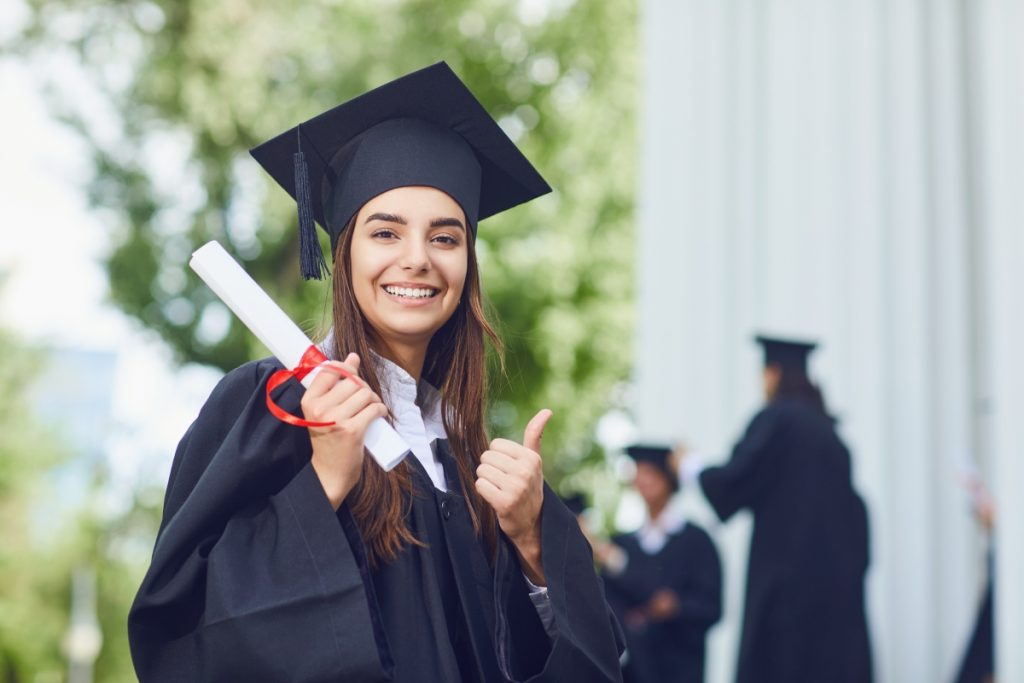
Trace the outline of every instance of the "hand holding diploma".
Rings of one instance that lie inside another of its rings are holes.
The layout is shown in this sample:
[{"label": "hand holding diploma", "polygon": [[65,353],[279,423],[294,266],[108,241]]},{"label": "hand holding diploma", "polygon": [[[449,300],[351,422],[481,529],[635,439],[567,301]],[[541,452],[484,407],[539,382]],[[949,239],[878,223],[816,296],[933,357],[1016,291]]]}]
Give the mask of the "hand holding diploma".
[{"label": "hand holding diploma", "polygon": [[[381,399],[364,384],[353,379],[358,374],[360,358],[351,352],[342,364],[332,360],[315,378],[301,400],[302,413],[310,420],[330,424],[326,426],[309,428],[312,447],[312,465],[331,504],[336,511],[360,478],[363,460],[365,434],[373,420],[387,416],[388,411]],[[332,366],[345,373],[331,372]]]},{"label": "hand holding diploma", "polygon": [[516,547],[525,575],[537,586],[546,586],[541,556],[540,517],[543,500],[543,473],[540,449],[543,430],[552,414],[551,410],[543,409],[527,424],[522,445],[508,439],[495,439],[490,444],[490,449],[482,453],[477,473],[476,490],[496,512],[500,528]]},{"label": "hand holding diploma", "polygon": [[[215,240],[196,250],[189,265],[222,300],[270,350],[288,370],[300,369],[311,355],[323,360],[322,356],[309,339]],[[389,471],[403,459],[410,449],[388,422],[381,417],[370,421],[361,433],[361,440],[382,469]],[[331,387],[341,383],[336,372],[322,373],[320,367],[294,375],[309,389],[321,374]],[[356,374],[340,363],[335,366],[346,373]],[[298,419],[285,419],[293,424],[302,424]],[[348,387],[357,384],[356,380],[348,380]],[[268,385],[268,407],[275,408],[270,401]],[[354,367],[359,367],[357,358]]]}]

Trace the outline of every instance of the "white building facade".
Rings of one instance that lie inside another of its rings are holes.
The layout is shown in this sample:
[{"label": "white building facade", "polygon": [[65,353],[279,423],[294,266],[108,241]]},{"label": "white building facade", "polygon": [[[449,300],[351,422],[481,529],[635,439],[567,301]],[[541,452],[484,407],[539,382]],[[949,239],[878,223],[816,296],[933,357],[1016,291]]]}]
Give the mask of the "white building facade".
[{"label": "white building facade", "polygon": [[[873,561],[867,595],[878,682],[950,681],[968,640],[983,582],[985,543],[959,479],[964,459],[973,458],[997,500],[997,681],[1024,681],[1024,454],[1024,43],[1024,3],[1018,0],[841,2],[836,0],[643,0],[644,85],[638,225],[638,325],[635,415],[640,433],[678,439],[723,458],[759,402],[759,353],[750,338],[759,331],[821,340],[811,367],[853,453],[855,481],[871,512]],[[727,616],[712,637],[708,682],[731,682],[735,664],[749,523],[739,519],[716,531],[727,571]]]}]

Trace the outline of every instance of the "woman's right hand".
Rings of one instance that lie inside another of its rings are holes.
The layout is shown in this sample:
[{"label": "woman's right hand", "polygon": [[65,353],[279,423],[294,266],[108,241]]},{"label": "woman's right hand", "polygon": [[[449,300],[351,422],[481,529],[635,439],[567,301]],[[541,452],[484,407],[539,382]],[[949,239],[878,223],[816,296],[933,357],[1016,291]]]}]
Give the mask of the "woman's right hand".
[{"label": "woman's right hand", "polygon": [[[300,401],[305,419],[317,422],[335,422],[330,427],[308,427],[312,448],[311,463],[332,506],[337,510],[360,478],[364,454],[364,437],[369,424],[378,417],[385,417],[389,411],[381,399],[363,383],[354,381],[329,370],[320,370]],[[334,360],[328,363],[353,375],[358,375],[360,360],[357,354],[350,353],[342,364]]]}]

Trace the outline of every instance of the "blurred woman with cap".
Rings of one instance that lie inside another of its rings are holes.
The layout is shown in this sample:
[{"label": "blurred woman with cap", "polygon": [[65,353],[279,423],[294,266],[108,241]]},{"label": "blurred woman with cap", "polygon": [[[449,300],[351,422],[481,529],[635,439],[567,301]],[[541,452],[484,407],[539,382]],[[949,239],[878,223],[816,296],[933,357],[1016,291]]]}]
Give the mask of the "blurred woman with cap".
[{"label": "blurred woman with cap", "polygon": [[[276,399],[282,408],[320,426],[294,427],[271,417],[264,402],[264,386],[280,365],[272,359],[248,363],[224,377],[179,445],[167,489],[163,519],[152,562],[128,617],[133,659],[141,681],[565,681],[617,681],[621,639],[576,520],[543,481],[540,438],[551,411],[541,410],[527,425],[523,441],[487,440],[484,427],[486,340],[500,344],[484,315],[474,246],[478,221],[546,193],[551,189],[446,64],[438,63],[359,96],[258,146],[251,153],[299,203],[302,275],[322,278],[329,270],[316,238],[314,220],[330,235],[333,263],[333,330],[322,346],[335,371],[320,372],[307,391],[291,380]],[[388,416],[411,452],[388,473],[364,455],[363,436],[373,419]]]},{"label": "blurred woman with cap", "polygon": [[614,537],[611,543],[595,544],[595,552],[606,584],[609,602],[622,623],[626,634],[627,656],[623,672],[626,683],[699,683],[704,680],[706,633],[721,617],[721,567],[715,546],[704,529],[686,520],[670,502],[678,487],[678,479],[669,464],[670,447],[635,443],[626,450],[636,464],[636,473],[633,485],[645,502],[647,518],[640,530]]},{"label": "blurred woman with cap", "polygon": [[850,455],[825,407],[821,393],[807,375],[807,359],[816,344],[761,336],[756,338],[764,352],[764,384],[766,404],[753,418],[725,464],[705,469],[699,459],[686,454],[677,465],[683,479],[699,484],[708,502],[724,522],[744,508],[753,512],[754,525],[749,556],[744,614],[736,682],[743,683],[866,683],[872,680],[872,667],[864,602],[864,581],[868,563],[868,522],[865,506],[851,484]]}]

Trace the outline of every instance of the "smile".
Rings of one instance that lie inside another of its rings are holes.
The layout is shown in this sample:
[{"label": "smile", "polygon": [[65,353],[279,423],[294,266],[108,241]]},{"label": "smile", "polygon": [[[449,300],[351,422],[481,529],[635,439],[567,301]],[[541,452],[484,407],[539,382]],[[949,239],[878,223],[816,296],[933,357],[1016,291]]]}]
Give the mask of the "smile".
[{"label": "smile", "polygon": [[383,288],[387,293],[398,297],[412,299],[422,299],[434,297],[440,293],[440,289],[426,287],[428,288],[419,287],[415,288],[386,285]]}]

